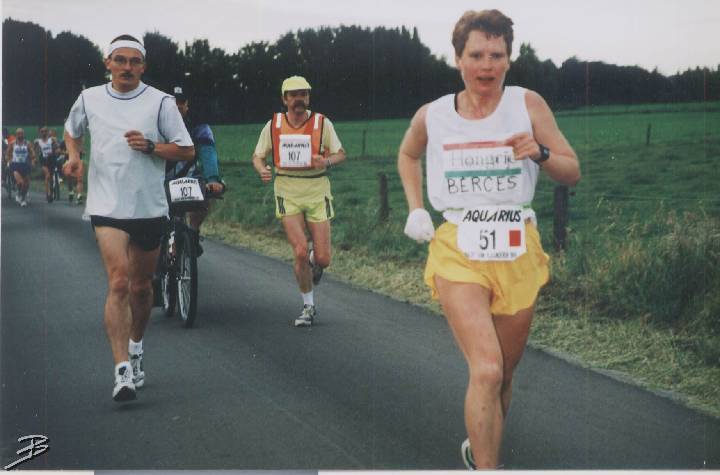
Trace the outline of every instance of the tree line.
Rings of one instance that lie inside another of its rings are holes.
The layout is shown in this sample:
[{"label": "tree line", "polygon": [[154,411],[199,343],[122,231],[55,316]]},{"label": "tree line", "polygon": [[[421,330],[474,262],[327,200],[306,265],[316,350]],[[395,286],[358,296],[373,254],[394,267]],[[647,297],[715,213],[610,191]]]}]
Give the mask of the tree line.
[{"label": "tree line", "polygon": [[[190,97],[193,113],[212,123],[246,123],[266,121],[280,106],[280,84],[285,77],[296,74],[305,76],[313,86],[312,106],[337,120],[378,119],[408,117],[422,104],[463,87],[458,72],[441,57],[436,57],[420,40],[417,29],[375,27],[341,26],[299,30],[284,34],[275,42],[253,42],[232,53],[211,46],[207,40],[201,39],[182,46],[158,32],[146,33],[142,39],[148,52],[144,81],[167,92],[179,84]],[[7,19],[3,23],[2,77],[3,81],[3,123],[24,124],[60,123],[83,88],[108,81],[100,48],[84,37],[65,31],[54,36],[38,24]],[[556,109],[596,105],[706,101],[720,101],[720,64],[715,70],[697,67],[669,76],[635,66],[622,66],[570,58],[557,67],[551,60],[540,60],[530,44],[520,44],[518,56],[508,73],[506,83],[524,86],[537,91]]]}]

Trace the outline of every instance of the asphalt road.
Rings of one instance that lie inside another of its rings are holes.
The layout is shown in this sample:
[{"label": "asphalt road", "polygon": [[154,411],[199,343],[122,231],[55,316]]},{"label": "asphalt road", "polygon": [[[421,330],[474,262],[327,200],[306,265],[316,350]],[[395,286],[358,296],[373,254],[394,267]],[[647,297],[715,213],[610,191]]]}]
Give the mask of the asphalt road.
[{"label": "asphalt road", "polygon": [[[1,466],[17,460],[18,438],[32,433],[48,436],[50,450],[19,467],[39,469],[460,469],[459,444],[465,438],[462,411],[467,368],[443,319],[422,309],[341,283],[328,274],[316,290],[319,324],[311,328],[293,328],[289,323],[302,306],[289,264],[207,240],[200,262],[200,299],[197,329],[185,330],[177,319],[167,319],[155,308],[145,339],[146,384],[134,403],[119,404],[112,401],[113,364],[102,321],[106,280],[89,222],[81,221],[81,209],[63,202],[47,205],[36,195],[28,208],[21,209],[3,196],[1,240]],[[506,469],[675,469],[720,468],[720,421],[687,409],[672,401],[568,363],[543,352],[529,349],[518,371],[502,451]]]}]

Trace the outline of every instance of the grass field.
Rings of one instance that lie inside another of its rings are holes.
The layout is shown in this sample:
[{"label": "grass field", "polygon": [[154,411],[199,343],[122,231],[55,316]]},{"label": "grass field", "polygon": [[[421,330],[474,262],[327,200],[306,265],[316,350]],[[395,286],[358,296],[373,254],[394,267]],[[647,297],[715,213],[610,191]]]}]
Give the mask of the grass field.
[{"label": "grass field", "polygon": [[[720,416],[720,193],[720,103],[603,107],[557,113],[558,124],[580,157],[583,179],[572,191],[570,203],[569,248],[565,253],[551,252],[553,183],[545,177],[540,178],[533,206],[537,212],[544,247],[552,256],[553,280],[542,294],[531,338],[533,344],[565,352],[588,366],[624,372],[644,386],[679,392],[689,404]],[[333,223],[334,262],[329,271],[342,279],[438,310],[420,280],[427,247],[417,245],[402,235],[407,209],[396,167],[396,151],[408,123],[408,119],[336,123],[336,128],[349,157],[346,163],[333,169],[331,176],[337,216]],[[272,186],[261,183],[249,162],[262,124],[214,126],[224,176],[230,187],[225,200],[218,202],[205,230],[210,235],[288,260],[291,254],[275,216]],[[382,224],[379,219],[378,173],[388,175],[390,219]],[[32,127],[27,129],[27,137],[35,137]],[[645,143],[650,125],[650,145]],[[433,212],[437,224],[442,219]]]}]

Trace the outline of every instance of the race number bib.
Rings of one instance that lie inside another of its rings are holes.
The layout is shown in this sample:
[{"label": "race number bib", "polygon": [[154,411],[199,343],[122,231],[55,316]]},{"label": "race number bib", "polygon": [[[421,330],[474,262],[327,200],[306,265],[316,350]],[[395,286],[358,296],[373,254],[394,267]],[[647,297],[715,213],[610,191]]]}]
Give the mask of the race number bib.
[{"label": "race number bib", "polygon": [[443,145],[443,166],[444,182],[448,195],[456,197],[476,197],[481,196],[487,204],[512,203],[517,202],[522,192],[521,186],[522,164],[515,159],[512,147],[503,145],[502,141],[471,141],[456,138],[444,140]]},{"label": "race number bib", "polygon": [[523,208],[519,206],[483,206],[463,210],[462,219],[458,225],[457,240],[458,247],[470,260],[485,261],[513,261],[526,252],[525,227],[523,216]]},{"label": "race number bib", "polygon": [[168,184],[171,203],[175,203],[199,201],[204,201],[204,197],[202,191],[199,180],[195,178],[189,178],[180,178],[169,181]]},{"label": "race number bib", "polygon": [[281,134],[279,138],[280,168],[307,168],[312,166],[312,160],[311,137],[308,135],[292,134]]}]

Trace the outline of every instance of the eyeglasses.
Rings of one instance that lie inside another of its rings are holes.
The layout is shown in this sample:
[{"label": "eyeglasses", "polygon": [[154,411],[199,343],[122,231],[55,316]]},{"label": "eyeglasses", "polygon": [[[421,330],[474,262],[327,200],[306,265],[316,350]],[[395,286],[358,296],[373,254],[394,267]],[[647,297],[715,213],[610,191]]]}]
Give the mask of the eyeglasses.
[{"label": "eyeglasses", "polygon": [[120,66],[125,66],[129,62],[130,66],[136,67],[142,65],[144,62],[142,58],[137,57],[127,58],[121,55],[117,55],[112,58],[113,62]]}]

